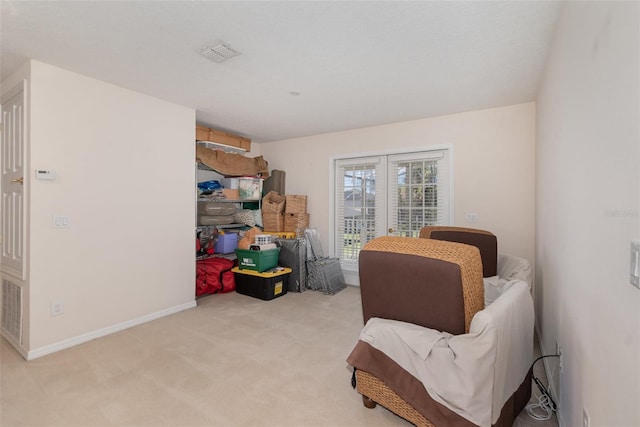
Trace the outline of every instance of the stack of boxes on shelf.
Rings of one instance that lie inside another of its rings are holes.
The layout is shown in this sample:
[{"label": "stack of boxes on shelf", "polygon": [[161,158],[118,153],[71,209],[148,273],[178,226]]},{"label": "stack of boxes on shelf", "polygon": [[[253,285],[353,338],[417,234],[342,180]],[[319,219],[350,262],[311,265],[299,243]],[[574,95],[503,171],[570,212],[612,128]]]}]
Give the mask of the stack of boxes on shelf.
[{"label": "stack of boxes on shelf", "polygon": [[[304,234],[309,225],[309,215],[307,211],[307,195],[283,195],[272,190],[262,199],[261,210],[264,231],[262,235],[252,235],[251,244],[241,245],[237,234],[220,232],[216,248],[216,253],[226,253],[234,249],[237,257],[237,266],[233,268],[236,292],[264,300],[269,300],[285,295],[288,291],[301,292],[307,288],[306,249]],[[236,179],[223,179],[226,189],[234,191],[224,195],[228,198],[237,196],[239,200],[257,199],[262,189],[262,180]],[[290,267],[279,267],[280,263]],[[278,245],[271,243],[277,241]]]},{"label": "stack of boxes on shelf", "polygon": [[[303,239],[298,238],[304,236],[304,231],[309,225],[309,215],[306,211],[307,207],[307,195],[283,195],[275,191],[271,191],[263,197],[261,207],[264,232],[263,236],[256,236],[256,245],[247,250],[243,249],[236,249],[238,265],[234,270],[236,277],[236,292],[262,299],[269,300],[285,294],[289,291],[302,292],[306,287],[306,270],[305,265],[306,251]],[[272,248],[265,248],[272,242],[278,240],[278,247]],[[278,267],[278,260],[285,261],[280,264],[290,267]],[[290,278],[292,271],[294,278],[293,284]]]}]

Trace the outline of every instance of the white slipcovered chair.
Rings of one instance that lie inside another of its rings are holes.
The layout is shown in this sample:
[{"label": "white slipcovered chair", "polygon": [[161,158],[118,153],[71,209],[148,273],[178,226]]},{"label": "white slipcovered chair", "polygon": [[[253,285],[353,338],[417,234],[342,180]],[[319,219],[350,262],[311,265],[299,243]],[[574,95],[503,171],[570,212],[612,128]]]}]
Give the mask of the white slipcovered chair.
[{"label": "white slipcovered chair", "polygon": [[[533,359],[533,306],[529,291],[531,270],[527,262],[511,256],[495,255],[493,268],[484,268],[478,247],[458,242],[439,240],[428,238],[380,237],[368,243],[360,253],[360,282],[365,326],[348,361],[355,368],[356,388],[362,394],[365,406],[373,407],[378,403],[419,426],[510,426],[529,400],[531,389],[530,367]],[[490,233],[481,231],[480,241],[488,241],[490,250],[496,237]],[[476,233],[471,229],[455,229],[456,233]],[[483,270],[487,276],[483,282]]]}]

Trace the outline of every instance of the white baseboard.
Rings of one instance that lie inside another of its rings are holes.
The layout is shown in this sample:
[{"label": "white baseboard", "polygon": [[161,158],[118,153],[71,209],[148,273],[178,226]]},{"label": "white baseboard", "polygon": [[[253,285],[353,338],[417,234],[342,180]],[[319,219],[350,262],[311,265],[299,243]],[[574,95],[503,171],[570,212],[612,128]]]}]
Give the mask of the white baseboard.
[{"label": "white baseboard", "polygon": [[87,333],[33,350],[28,351],[25,358],[31,360],[72,347],[92,340],[98,338],[108,335],[154,320],[198,306],[195,300],[190,302],[136,318],[117,324]]},{"label": "white baseboard", "polygon": [[25,359],[27,359],[28,354],[27,350],[23,347],[14,339],[8,334],[7,334],[3,331],[2,330],[1,336],[3,340],[2,345],[4,345],[8,344],[14,347],[19,354]]},{"label": "white baseboard", "polygon": [[346,284],[359,287],[360,286],[359,279],[359,275],[358,271],[348,270],[342,269],[343,274]]}]

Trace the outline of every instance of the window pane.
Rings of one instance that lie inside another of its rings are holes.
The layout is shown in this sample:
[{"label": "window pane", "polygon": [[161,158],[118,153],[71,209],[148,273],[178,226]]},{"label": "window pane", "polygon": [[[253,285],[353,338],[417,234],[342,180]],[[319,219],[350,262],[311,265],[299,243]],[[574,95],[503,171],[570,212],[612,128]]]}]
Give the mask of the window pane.
[{"label": "window pane", "polygon": [[390,228],[395,228],[397,234],[404,236],[417,236],[421,228],[426,225],[433,225],[438,223],[438,211],[445,209],[447,204],[438,198],[439,163],[443,157],[411,160],[406,159],[409,155],[400,155],[395,157],[404,157],[404,159],[392,162],[393,166],[391,170],[395,172],[394,176],[389,177],[395,182],[395,192],[397,196],[394,207],[392,199]]},{"label": "window pane", "polygon": [[339,258],[344,261],[357,263],[359,252],[363,245],[375,237],[375,180],[376,164],[356,164],[341,167],[341,176],[343,187],[343,195],[342,200],[337,200],[337,208],[342,211],[342,215],[338,215],[338,220],[343,222],[342,233],[338,232],[339,239],[338,247],[342,241],[342,247],[338,254]]}]

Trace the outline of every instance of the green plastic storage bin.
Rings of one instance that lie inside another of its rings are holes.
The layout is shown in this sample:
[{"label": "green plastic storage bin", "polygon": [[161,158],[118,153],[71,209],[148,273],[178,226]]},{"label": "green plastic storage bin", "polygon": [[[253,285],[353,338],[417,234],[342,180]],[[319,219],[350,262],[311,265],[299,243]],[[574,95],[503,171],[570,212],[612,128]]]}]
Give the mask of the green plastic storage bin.
[{"label": "green plastic storage bin", "polygon": [[255,270],[253,271],[263,272],[277,266],[280,248],[274,248],[260,251],[250,250],[236,249],[236,253],[238,261],[238,266],[240,269]]}]

